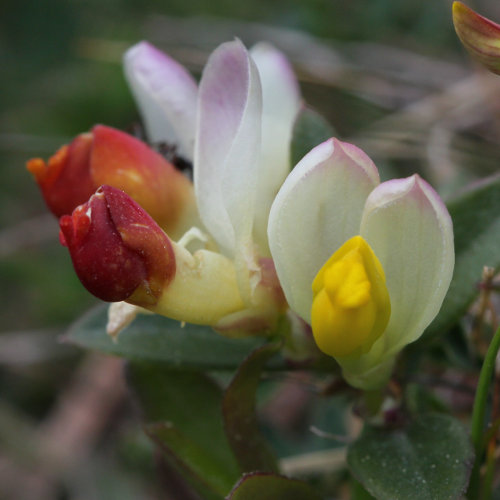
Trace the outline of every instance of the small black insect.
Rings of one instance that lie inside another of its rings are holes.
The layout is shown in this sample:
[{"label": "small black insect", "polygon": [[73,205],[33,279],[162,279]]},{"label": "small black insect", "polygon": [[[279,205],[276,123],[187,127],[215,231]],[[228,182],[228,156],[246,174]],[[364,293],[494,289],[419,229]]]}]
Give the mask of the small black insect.
[{"label": "small black insect", "polygon": [[192,179],[193,167],[192,162],[177,154],[177,145],[164,142],[160,142],[151,144],[152,148],[160,154],[171,163],[179,170],[187,175]]},{"label": "small black insect", "polygon": [[177,144],[168,143],[164,141],[151,143],[147,141],[145,134],[144,128],[140,123],[134,122],[129,128],[131,135],[143,141],[148,143],[151,147],[179,170],[189,177],[192,181],[193,175],[193,167],[192,162],[181,156],[177,152]]}]

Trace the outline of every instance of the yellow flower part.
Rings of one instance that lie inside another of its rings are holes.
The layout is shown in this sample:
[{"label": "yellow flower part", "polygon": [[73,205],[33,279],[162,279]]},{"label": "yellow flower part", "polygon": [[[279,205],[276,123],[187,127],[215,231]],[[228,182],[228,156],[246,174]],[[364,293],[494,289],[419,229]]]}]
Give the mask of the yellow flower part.
[{"label": "yellow flower part", "polygon": [[391,305],[383,268],[370,246],[361,236],[355,236],[347,241],[330,257],[317,274],[312,284],[313,296],[311,315],[311,324],[314,337],[319,348],[325,353],[334,357],[356,357],[369,351],[374,343],[386,329],[391,313]]}]

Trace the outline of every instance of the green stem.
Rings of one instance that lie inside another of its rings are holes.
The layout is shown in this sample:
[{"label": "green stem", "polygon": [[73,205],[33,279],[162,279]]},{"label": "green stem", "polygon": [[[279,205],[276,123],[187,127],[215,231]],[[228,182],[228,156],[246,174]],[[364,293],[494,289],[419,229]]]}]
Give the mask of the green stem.
[{"label": "green stem", "polygon": [[495,366],[495,361],[500,345],[500,328],[498,328],[490,344],[483,363],[480,374],[473,407],[471,427],[471,439],[475,450],[476,456],[469,487],[469,492],[470,498],[479,498],[478,494],[480,481],[480,468],[483,452],[483,436],[486,407],[490,385]]},{"label": "green stem", "polygon": [[493,453],[487,457],[486,467],[486,471],[484,477],[481,492],[481,500],[491,500],[492,496],[492,492],[493,482],[495,474],[495,461],[496,463],[495,457]]},{"label": "green stem", "polygon": [[380,412],[382,405],[384,401],[384,389],[375,389],[373,390],[368,390],[363,393],[364,403],[368,418],[376,416]]}]

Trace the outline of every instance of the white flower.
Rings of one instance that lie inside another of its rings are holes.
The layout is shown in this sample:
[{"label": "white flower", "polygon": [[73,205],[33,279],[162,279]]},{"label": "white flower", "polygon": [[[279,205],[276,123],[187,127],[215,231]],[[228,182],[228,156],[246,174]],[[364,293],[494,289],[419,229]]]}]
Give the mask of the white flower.
[{"label": "white flower", "polygon": [[[248,317],[263,309],[268,311],[273,301],[261,294],[262,284],[270,272],[267,236],[267,221],[273,199],[290,169],[289,154],[292,126],[300,104],[298,85],[289,64],[281,53],[267,44],[258,44],[249,53],[239,40],[220,45],[209,58],[198,87],[187,71],[176,62],[146,42],[136,45],[124,55],[125,72],[140,109],[150,141],[167,141],[178,146],[179,153],[193,162],[195,192],[199,215],[206,231],[216,246],[216,251],[206,249],[193,253],[194,263],[188,251],[176,244],[176,258],[178,265],[185,261],[203,271],[198,282],[187,275],[182,283],[174,280],[157,307],[157,312],[188,321],[205,322],[201,311],[206,309],[207,324],[219,324],[229,314],[232,321],[241,321],[241,313]],[[280,286],[276,283],[265,287],[274,295]],[[194,315],[189,315],[188,296]],[[189,286],[198,290],[189,294]],[[189,241],[191,232],[181,242]]]},{"label": "white flower", "polygon": [[330,139],[315,148],[303,158],[286,179],[272,206],[268,230],[270,246],[279,279],[290,307],[313,327],[313,333],[320,348],[337,359],[346,378],[352,385],[366,389],[382,385],[388,378],[396,354],[407,344],[417,339],[438,312],[450,283],[454,265],[454,253],[452,223],[446,208],[436,192],[417,175],[380,184],[378,172],[374,164],[363,152],[353,145]]}]

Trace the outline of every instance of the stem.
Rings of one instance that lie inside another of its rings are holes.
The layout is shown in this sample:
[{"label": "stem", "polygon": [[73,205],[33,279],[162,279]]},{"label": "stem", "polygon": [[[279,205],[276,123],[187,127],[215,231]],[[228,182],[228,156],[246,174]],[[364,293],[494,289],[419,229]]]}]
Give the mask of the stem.
[{"label": "stem", "polygon": [[496,332],[489,347],[481,370],[475,397],[472,416],[471,433],[471,438],[477,454],[481,450],[482,436],[487,398],[490,384],[495,365],[495,361],[497,353],[500,348],[500,327]]},{"label": "stem", "polygon": [[481,500],[491,500],[493,483],[494,478],[495,474],[495,448],[490,446],[488,452],[486,462],[486,468],[485,472],[482,486],[481,491]]},{"label": "stem", "polygon": [[373,417],[377,415],[380,411],[384,400],[384,389],[376,389],[372,390],[364,391],[363,396],[365,408],[368,417]]},{"label": "stem", "polygon": [[480,479],[480,465],[482,457],[484,420],[490,384],[495,366],[495,362],[498,350],[500,349],[500,327],[496,332],[488,348],[481,370],[478,383],[473,407],[471,427],[471,439],[475,450],[476,456],[469,487],[470,498],[478,498],[478,494]]}]

